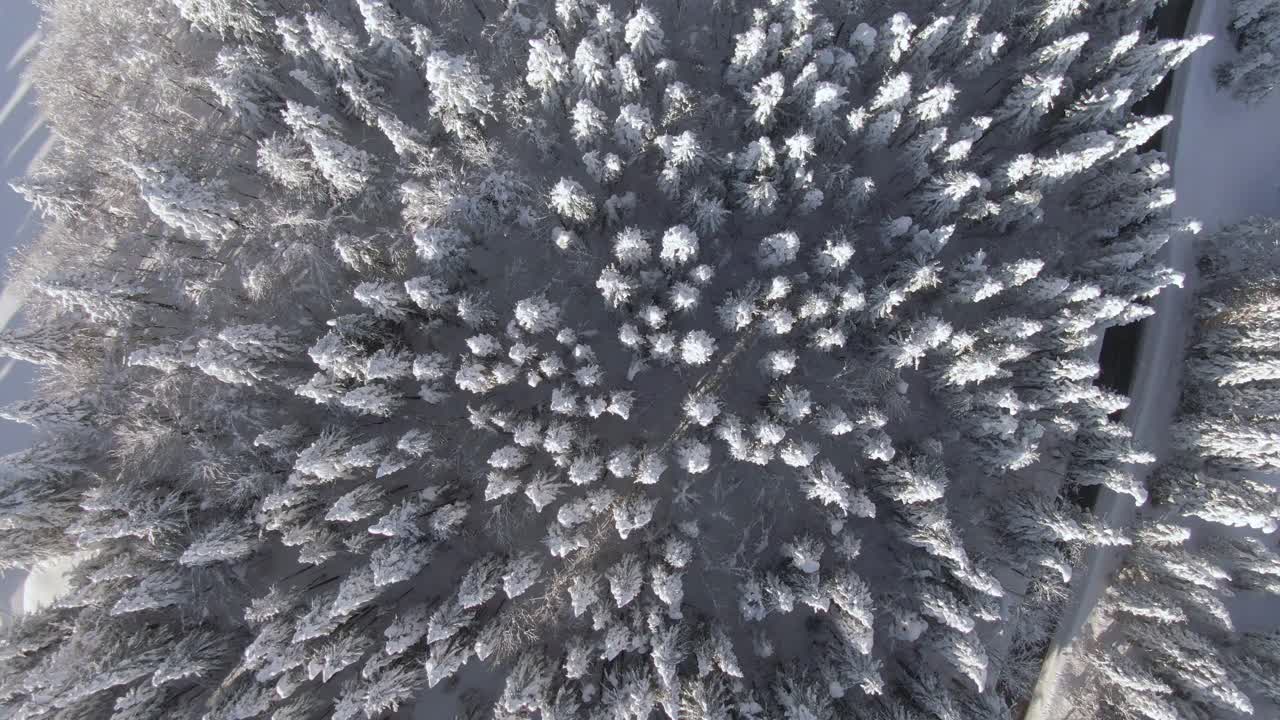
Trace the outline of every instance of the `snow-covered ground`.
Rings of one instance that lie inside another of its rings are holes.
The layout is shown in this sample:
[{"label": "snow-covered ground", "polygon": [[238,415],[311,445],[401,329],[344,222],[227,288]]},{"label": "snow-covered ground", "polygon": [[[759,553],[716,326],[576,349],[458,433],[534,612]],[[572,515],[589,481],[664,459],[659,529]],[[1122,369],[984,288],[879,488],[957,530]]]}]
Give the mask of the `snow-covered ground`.
[{"label": "snow-covered ground", "polygon": [[[1230,0],[1199,0],[1193,7],[1187,28],[1187,35],[1207,33],[1216,38],[1176,72],[1168,110],[1176,118],[1164,138],[1164,148],[1170,159],[1177,198],[1173,214],[1201,221],[1205,238],[1220,228],[1255,215],[1280,215],[1280,92],[1258,105],[1244,105],[1216,88],[1214,67],[1235,54],[1226,27],[1230,14]],[[1178,383],[1191,277],[1186,288],[1165,290],[1155,302],[1157,312],[1143,332],[1127,418],[1140,444],[1158,454],[1166,450]],[[1101,548],[1088,555],[1087,570],[1076,579],[1073,603],[1065,615],[1047,657],[1026,720],[1063,720],[1069,716],[1079,668],[1073,662],[1084,655],[1097,630],[1095,609],[1119,558],[1114,548]],[[1134,511],[1132,500],[1103,488],[1096,509],[1108,525],[1123,526],[1131,521]],[[1169,265],[1187,273],[1194,268],[1196,254],[1190,238],[1182,237],[1167,247]]]},{"label": "snow-covered ground", "polygon": [[1254,215],[1274,215],[1280,213],[1280,91],[1269,96],[1263,103],[1251,106],[1240,103],[1215,88],[1212,69],[1235,54],[1226,31],[1230,3],[1226,0],[1200,0],[1193,11],[1194,32],[1214,34],[1215,40],[1192,57],[1188,64],[1178,71],[1178,85],[1184,85],[1181,99],[1175,94],[1176,119],[1168,138],[1177,198],[1175,214],[1196,218],[1203,223],[1206,235],[1224,226]]}]

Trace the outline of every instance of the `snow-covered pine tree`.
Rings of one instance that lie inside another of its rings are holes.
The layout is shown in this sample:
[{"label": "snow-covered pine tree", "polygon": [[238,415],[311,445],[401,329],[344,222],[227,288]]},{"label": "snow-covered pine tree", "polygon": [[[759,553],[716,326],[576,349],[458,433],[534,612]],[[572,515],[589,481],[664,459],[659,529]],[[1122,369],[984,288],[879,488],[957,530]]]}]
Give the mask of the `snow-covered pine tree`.
[{"label": "snow-covered pine tree", "polygon": [[[941,4],[931,12],[813,0],[721,5],[587,1],[443,3],[220,0],[47,2],[46,41],[30,69],[59,140],[23,188],[47,215],[45,236],[16,263],[34,293],[25,328],[0,335],[0,354],[42,364],[38,403],[10,410],[48,435],[0,472],[0,540],[5,563],[23,567],[85,549],[66,596],[5,645],[6,710],[93,716],[378,717],[451,692],[477,713],[593,716],[836,717],[871,701],[991,718],[1024,700],[1026,688],[996,679],[1007,644],[992,641],[1023,594],[1004,584],[1029,571],[1060,590],[1072,544],[1128,542],[1117,530],[1062,512],[1039,470],[1056,456],[1072,458],[1075,482],[1135,488],[1118,465],[1143,457],[1105,424],[1116,399],[1089,389],[1098,369],[1089,349],[1105,328],[1140,317],[1143,301],[1177,279],[1160,266],[1151,228],[1168,203],[1163,158],[1133,153],[1160,121],[1133,122],[1131,106],[1200,41],[1146,41],[1150,3],[1108,3],[1091,14],[1074,2]],[[1231,516],[1257,489],[1225,496],[1206,481],[1178,507],[1256,526],[1270,515]],[[1029,481],[1041,499],[1010,532],[994,539],[989,506],[1027,509],[1009,493]],[[802,641],[821,651],[796,655],[785,637],[808,614]],[[467,664],[493,667],[493,684],[475,688]],[[96,659],[83,678],[70,670],[83,656]]]},{"label": "snow-covered pine tree", "polygon": [[[1274,431],[1270,410],[1274,393],[1262,349],[1269,329],[1271,299],[1279,286],[1273,261],[1276,231],[1274,222],[1257,219],[1224,229],[1202,246],[1189,341],[1174,424],[1172,452],[1150,474],[1152,504],[1133,536],[1134,548],[1121,566],[1103,604],[1111,612],[1126,619],[1115,634],[1127,640],[1092,672],[1114,689],[1101,694],[1102,702],[1123,711],[1161,717],[1199,713],[1256,714],[1255,702],[1270,697],[1257,656],[1230,650],[1241,617],[1233,597],[1237,591],[1276,593],[1274,554],[1259,534],[1275,532],[1277,508],[1273,490],[1257,473],[1276,464],[1269,447]],[[1117,248],[1125,256],[1146,252],[1136,244]],[[1223,404],[1228,397],[1238,403],[1230,407]]]},{"label": "snow-covered pine tree", "polygon": [[1258,103],[1275,88],[1277,72],[1280,68],[1280,47],[1276,40],[1280,25],[1280,4],[1272,0],[1234,0],[1231,4],[1231,18],[1228,27],[1235,40],[1238,55],[1215,68],[1218,84],[1239,99],[1249,103]]}]

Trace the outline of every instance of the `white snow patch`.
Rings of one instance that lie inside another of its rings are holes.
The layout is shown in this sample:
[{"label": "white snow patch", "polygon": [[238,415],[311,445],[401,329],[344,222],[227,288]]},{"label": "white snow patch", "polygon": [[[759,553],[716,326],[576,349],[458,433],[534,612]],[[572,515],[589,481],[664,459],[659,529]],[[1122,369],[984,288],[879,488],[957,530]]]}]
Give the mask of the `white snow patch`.
[{"label": "white snow patch", "polygon": [[84,557],[82,553],[53,559],[34,569],[28,576],[24,584],[22,594],[22,609],[24,613],[30,613],[50,604],[69,590],[68,574]]}]

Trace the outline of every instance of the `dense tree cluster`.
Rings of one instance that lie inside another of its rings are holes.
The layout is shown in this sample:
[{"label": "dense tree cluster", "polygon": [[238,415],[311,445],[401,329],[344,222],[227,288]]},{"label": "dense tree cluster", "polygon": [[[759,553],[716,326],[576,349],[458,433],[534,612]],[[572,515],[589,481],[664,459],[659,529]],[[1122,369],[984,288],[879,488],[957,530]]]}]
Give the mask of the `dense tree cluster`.
[{"label": "dense tree cluster", "polygon": [[38,398],[3,411],[40,429],[40,441],[0,465],[0,562],[20,567],[75,553],[70,593],[9,629],[0,658],[0,706],[7,717],[373,718],[422,706],[510,718],[1007,718],[1027,697],[1081,547],[1137,542],[1063,499],[1065,489],[1100,485],[1147,500],[1135,467],[1152,461],[1114,415],[1127,401],[1095,384],[1100,334],[1151,314],[1147,300],[1182,278],[1157,259],[1163,244],[1189,226],[1167,219],[1169,166],[1147,143],[1170,119],[1134,116],[1132,108],[1205,39],[1156,40],[1144,29],[1157,0],[963,0],[886,4],[808,0],[703,3],[491,0],[44,0],[46,38],[32,69],[58,143],[20,190],[45,215],[46,233],[19,261],[34,298],[27,328],[0,334],[0,353],[42,365]]},{"label": "dense tree cluster", "polygon": [[1132,546],[1102,605],[1116,619],[1114,637],[1102,644],[1093,667],[1102,702],[1129,716],[1159,720],[1192,717],[1266,716],[1280,697],[1275,678],[1280,665],[1273,619],[1248,612],[1249,604],[1280,593],[1280,560],[1271,537],[1280,519],[1279,489],[1268,479],[1280,466],[1276,422],[1280,388],[1275,384],[1276,306],[1280,298],[1280,284],[1275,257],[1280,245],[1280,227],[1274,220],[1254,219],[1222,230],[1204,246],[1179,404],[1172,429],[1174,451],[1151,472],[1152,502],[1135,527]]}]

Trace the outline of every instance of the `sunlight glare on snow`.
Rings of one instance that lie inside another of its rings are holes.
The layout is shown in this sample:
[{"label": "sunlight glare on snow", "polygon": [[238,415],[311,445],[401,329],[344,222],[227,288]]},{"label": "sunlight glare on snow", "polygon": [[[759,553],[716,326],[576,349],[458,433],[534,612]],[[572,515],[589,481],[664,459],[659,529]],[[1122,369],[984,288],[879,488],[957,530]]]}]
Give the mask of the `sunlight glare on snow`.
[{"label": "sunlight glare on snow", "polygon": [[4,124],[16,109],[20,107],[30,91],[32,86],[31,80],[23,76],[0,111],[0,125]]},{"label": "sunlight glare on snow", "polygon": [[13,162],[23,148],[44,129],[45,125],[43,116],[37,115],[29,123],[22,136],[13,144],[5,158],[4,165],[7,166]]},{"label": "sunlight glare on snow", "polygon": [[5,68],[6,72],[14,70],[28,55],[37,48],[43,35],[38,31],[34,31],[17,48]]}]

